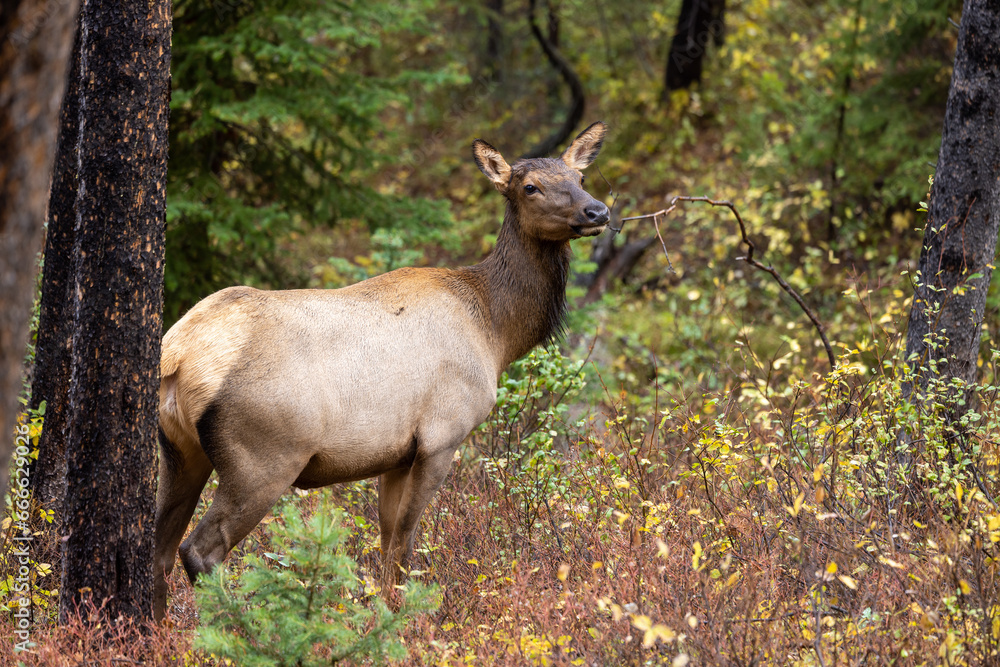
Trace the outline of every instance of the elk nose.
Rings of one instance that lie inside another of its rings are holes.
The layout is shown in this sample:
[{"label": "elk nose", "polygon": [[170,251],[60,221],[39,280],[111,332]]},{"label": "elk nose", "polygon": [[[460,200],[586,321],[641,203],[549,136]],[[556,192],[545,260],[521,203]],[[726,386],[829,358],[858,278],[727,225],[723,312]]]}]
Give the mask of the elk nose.
[{"label": "elk nose", "polygon": [[595,202],[587,206],[585,210],[585,213],[589,221],[594,224],[606,224],[610,218],[610,213],[608,208],[604,203],[594,201]]}]

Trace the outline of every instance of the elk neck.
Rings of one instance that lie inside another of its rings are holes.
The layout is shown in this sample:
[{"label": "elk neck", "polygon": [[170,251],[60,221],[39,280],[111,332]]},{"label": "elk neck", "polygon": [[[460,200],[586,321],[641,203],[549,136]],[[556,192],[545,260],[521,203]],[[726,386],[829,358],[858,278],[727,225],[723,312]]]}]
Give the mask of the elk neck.
[{"label": "elk neck", "polygon": [[524,355],[537,345],[555,339],[562,331],[566,309],[566,287],[571,252],[568,241],[558,242],[545,241],[530,237],[525,231],[520,211],[514,202],[507,200],[503,223],[493,252],[480,263],[466,269],[468,277],[485,303],[485,313],[497,349],[498,375],[511,363]]}]

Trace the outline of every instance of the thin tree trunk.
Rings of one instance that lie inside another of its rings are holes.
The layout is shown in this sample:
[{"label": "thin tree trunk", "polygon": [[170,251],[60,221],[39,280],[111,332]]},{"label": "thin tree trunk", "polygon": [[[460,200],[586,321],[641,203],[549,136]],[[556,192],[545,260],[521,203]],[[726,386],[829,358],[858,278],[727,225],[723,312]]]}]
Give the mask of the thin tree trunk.
[{"label": "thin tree trunk", "polygon": [[906,394],[920,403],[931,380],[959,380],[962,388],[953,395],[956,401],[950,415],[956,419],[972,407],[982,323],[1000,225],[1000,40],[1000,4],[985,0],[965,0],[953,76],[949,93],[942,139],[907,335],[906,357],[917,375],[916,385],[905,388]]},{"label": "thin tree trunk", "polygon": [[155,488],[155,456],[162,304],[170,37],[170,6],[167,0],[134,3],[126,0],[85,0],[81,8],[78,195],[76,200],[75,279],[73,298],[72,374],[67,419],[67,483],[65,503],[61,611],[63,620],[88,598],[98,605],[105,603],[106,616],[148,619],[152,611],[152,534]]},{"label": "thin tree trunk", "polygon": [[713,41],[718,45],[722,43],[724,32],[724,18],[725,4],[724,0],[683,0],[675,32],[668,52],[665,70],[664,87],[662,95],[664,102],[668,99],[670,91],[688,88],[694,83],[701,81],[704,56],[709,42]]},{"label": "thin tree trunk", "polygon": [[61,112],[59,136],[49,198],[39,319],[30,406],[37,409],[44,400],[46,404],[44,427],[39,443],[39,455],[33,466],[31,480],[35,500],[47,508],[55,510],[55,521],[61,521],[61,509],[65,488],[65,436],[66,406],[69,391],[71,340],[70,288],[74,280],[72,252],[74,243],[75,204],[77,193],[77,151],[79,128],[79,79],[80,73],[79,32],[77,28],[67,86]]},{"label": "thin tree trunk", "polygon": [[55,146],[58,113],[65,85],[76,7],[74,1],[6,0],[0,9],[0,498],[5,493],[13,430],[16,419],[36,276],[36,257],[41,244],[45,203]]},{"label": "thin tree trunk", "polygon": [[502,79],[503,73],[502,57],[503,53],[503,26],[504,0],[486,0],[487,22],[487,35],[485,71],[488,79],[492,81],[498,81]]},{"label": "thin tree trunk", "polygon": [[[546,38],[537,24],[535,17],[536,0],[529,0],[529,20],[530,30],[551,64],[563,78],[569,87],[571,96],[570,106],[563,125],[522,157],[529,158],[548,156],[568,139],[582,120],[585,110],[585,91],[580,78],[554,45]],[[550,31],[553,25],[553,19],[550,14],[548,22]]]}]

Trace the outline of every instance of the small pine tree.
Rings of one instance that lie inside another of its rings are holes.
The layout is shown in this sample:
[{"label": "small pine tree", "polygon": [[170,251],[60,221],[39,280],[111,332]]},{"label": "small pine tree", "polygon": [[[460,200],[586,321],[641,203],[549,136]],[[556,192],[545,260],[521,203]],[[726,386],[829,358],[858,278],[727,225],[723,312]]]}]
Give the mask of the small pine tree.
[{"label": "small pine tree", "polygon": [[274,565],[251,553],[242,559],[243,573],[237,577],[225,566],[199,582],[196,597],[202,622],[196,647],[245,667],[264,667],[328,665],[347,659],[381,664],[407,656],[398,633],[417,615],[438,608],[437,588],[412,581],[406,586],[400,611],[393,613],[379,597],[367,595],[355,572],[357,563],[341,551],[349,532],[343,525],[341,511],[331,508],[326,492],[319,508],[307,521],[292,504],[275,512],[280,519],[269,526],[277,554],[267,554]]}]

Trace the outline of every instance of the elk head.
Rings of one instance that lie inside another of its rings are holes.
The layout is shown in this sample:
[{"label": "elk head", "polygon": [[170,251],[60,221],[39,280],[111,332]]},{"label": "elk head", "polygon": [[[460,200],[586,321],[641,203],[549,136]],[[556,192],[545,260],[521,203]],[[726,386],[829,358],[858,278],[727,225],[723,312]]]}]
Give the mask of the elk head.
[{"label": "elk head", "polygon": [[581,171],[592,163],[599,153],[607,129],[604,123],[598,121],[582,132],[558,159],[546,158],[520,160],[509,166],[497,149],[479,138],[473,144],[474,157],[480,169],[508,201],[521,225],[523,233],[543,241],[562,242],[581,237],[599,235],[604,229],[611,216],[608,207],[587,193],[583,188],[584,178]]}]

